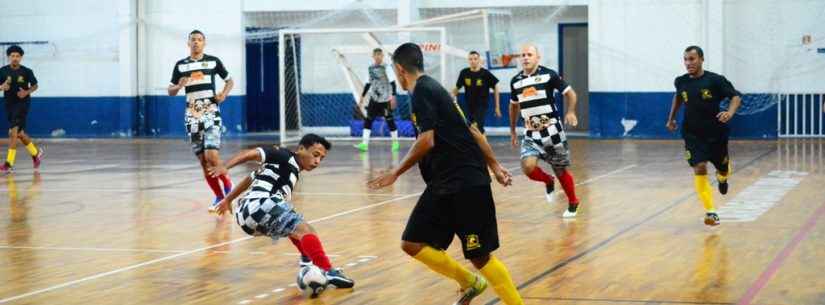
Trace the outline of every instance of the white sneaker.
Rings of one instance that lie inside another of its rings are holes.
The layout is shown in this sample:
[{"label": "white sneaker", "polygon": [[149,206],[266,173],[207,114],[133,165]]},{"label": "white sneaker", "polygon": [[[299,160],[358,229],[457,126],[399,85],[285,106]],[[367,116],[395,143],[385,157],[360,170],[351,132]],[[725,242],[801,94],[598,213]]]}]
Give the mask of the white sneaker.
[{"label": "white sneaker", "polygon": [[570,205],[564,212],[562,216],[564,218],[572,218],[576,217],[577,214],[578,204],[576,205]]}]

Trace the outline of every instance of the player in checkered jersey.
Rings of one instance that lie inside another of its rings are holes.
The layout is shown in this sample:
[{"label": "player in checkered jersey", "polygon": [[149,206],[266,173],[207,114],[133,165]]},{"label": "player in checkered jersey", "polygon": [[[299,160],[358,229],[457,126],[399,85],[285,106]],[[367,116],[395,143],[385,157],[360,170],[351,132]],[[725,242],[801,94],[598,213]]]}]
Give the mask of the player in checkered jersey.
[{"label": "player in checkered jersey", "polygon": [[[205,34],[198,30],[193,30],[189,35],[188,44],[190,51],[190,55],[180,60],[175,64],[168,89],[169,96],[176,96],[181,89],[185,89],[187,104],[185,115],[185,126],[191,141],[193,153],[197,156],[202,168],[206,182],[215,195],[213,205],[220,201],[232,188],[232,183],[228,176],[210,177],[207,173],[208,168],[217,166],[221,161],[219,152],[221,140],[222,122],[218,105],[224,102],[235,84],[228,71],[219,58],[204,53],[206,42]],[[215,76],[221,77],[225,82],[223,90],[216,92]]]},{"label": "player in checkered jersey", "polygon": [[554,92],[557,91],[564,95],[568,103],[565,122],[572,126],[578,125],[575,111],[577,96],[573,89],[553,70],[538,64],[540,57],[537,47],[532,44],[525,44],[521,50],[522,71],[513,77],[511,81],[510,125],[511,141],[514,148],[518,146],[516,127],[519,113],[524,120],[526,129],[521,145],[521,169],[532,180],[544,183],[546,187],[546,200],[551,203],[555,180],[538,166],[538,159],[543,160],[551,165],[555,174],[568,197],[569,205],[562,217],[568,218],[576,217],[579,201],[575,194],[575,184],[572,176],[567,168],[570,164],[568,145],[558,109],[554,100]]},{"label": "player in checkered jersey", "polygon": [[303,256],[301,265],[313,264],[324,270],[330,284],[338,288],[350,288],[354,286],[354,281],[344,275],[341,270],[332,266],[315,231],[292,206],[289,202],[292,191],[301,171],[310,171],[318,167],[331,147],[330,143],[322,137],[314,134],[307,134],[300,141],[296,151],[270,146],[266,146],[243,151],[232,157],[224,166],[220,165],[210,169],[210,175],[215,176],[226,174],[228,169],[249,162],[258,162],[262,165],[238,184],[213,210],[220,215],[231,209],[232,201],[238,197],[242,192],[246,192],[239,201],[234,213],[237,222],[248,235],[265,235],[275,240],[287,236]]}]

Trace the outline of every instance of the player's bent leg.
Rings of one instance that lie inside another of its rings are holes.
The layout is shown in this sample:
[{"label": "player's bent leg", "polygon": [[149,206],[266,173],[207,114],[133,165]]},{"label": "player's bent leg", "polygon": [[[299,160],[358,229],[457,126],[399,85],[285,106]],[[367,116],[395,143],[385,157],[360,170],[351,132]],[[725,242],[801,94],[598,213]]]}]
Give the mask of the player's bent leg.
[{"label": "player's bent leg", "polygon": [[0,165],[0,174],[6,174],[11,173],[15,162],[16,156],[16,146],[18,138],[18,126],[14,126],[9,129],[9,145],[5,161],[1,167]]},{"label": "player's bent leg", "polygon": [[476,280],[477,276],[465,268],[454,259],[441,250],[435,248],[426,244],[407,241],[402,241],[402,250],[413,258],[427,266],[431,270],[441,275],[456,281],[462,289],[466,289],[472,285]]},{"label": "player's bent leg", "polygon": [[538,156],[523,156],[521,160],[521,168],[523,173],[531,180],[543,183],[545,186],[545,198],[548,203],[552,202],[553,197],[552,194],[554,190],[554,179],[540,168],[538,165]]},{"label": "player's bent leg", "polygon": [[212,204],[210,208],[214,208],[220,200],[224,199],[224,194],[219,183],[219,179],[211,176],[208,171],[209,166],[209,162],[206,151],[201,153],[197,155],[197,157],[202,170],[203,175],[205,180],[215,196],[215,199]]},{"label": "player's bent leg", "polygon": [[523,301],[505,265],[494,256],[489,254],[482,257],[471,259],[471,261],[476,268],[479,269],[482,274],[491,285],[504,304],[511,305],[522,305]]}]

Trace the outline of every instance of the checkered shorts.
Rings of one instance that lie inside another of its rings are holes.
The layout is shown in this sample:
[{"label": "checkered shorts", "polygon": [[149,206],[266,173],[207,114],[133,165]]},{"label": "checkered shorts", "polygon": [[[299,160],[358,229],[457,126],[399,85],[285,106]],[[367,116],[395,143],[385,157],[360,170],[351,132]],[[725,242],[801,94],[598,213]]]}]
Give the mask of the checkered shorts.
[{"label": "checkered shorts", "polygon": [[555,168],[563,168],[570,166],[569,149],[565,134],[561,131],[551,136],[543,132],[535,131],[528,131],[523,138],[521,146],[521,159],[534,156],[545,161]]},{"label": "checkered shorts", "polygon": [[221,140],[222,126],[220,118],[203,118],[205,119],[197,120],[187,119],[186,127],[190,138],[191,146],[192,150],[195,155],[200,155],[206,150],[220,150]]},{"label": "checkered shorts", "polygon": [[294,210],[293,206],[276,195],[275,197],[266,198],[243,198],[239,201],[239,205],[235,212],[236,221],[247,234],[252,235],[265,235],[271,237],[274,241],[281,237],[285,237],[294,232],[297,226],[303,222],[303,216]]}]

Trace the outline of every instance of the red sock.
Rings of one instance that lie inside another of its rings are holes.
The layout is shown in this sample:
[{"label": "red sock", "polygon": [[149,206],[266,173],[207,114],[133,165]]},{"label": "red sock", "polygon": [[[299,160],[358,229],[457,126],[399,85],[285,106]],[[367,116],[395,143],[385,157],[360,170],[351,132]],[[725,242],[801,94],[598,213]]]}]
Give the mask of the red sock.
[{"label": "red sock", "polygon": [[321,268],[322,270],[327,271],[331,269],[331,264],[328,258],[325,253],[320,241],[315,234],[306,234],[301,240],[301,247],[310,258],[312,260],[313,264]]},{"label": "red sock", "polygon": [[[230,178],[225,174],[223,175],[221,175],[218,177],[223,184],[224,190],[228,190],[231,189],[233,184],[232,183]],[[229,193],[225,194],[228,195],[228,194]]]},{"label": "red sock", "polygon": [[542,182],[545,184],[548,184],[553,183],[553,178],[542,170],[540,167],[536,166],[534,169],[528,176],[531,180]]},{"label": "red sock", "polygon": [[301,246],[301,241],[300,241],[297,239],[290,236],[289,239],[301,254],[303,256],[307,256],[305,252],[303,250]]},{"label": "red sock", "polygon": [[212,190],[216,197],[223,198],[224,196],[223,189],[222,191],[219,182],[219,180],[208,175],[205,175],[204,177],[211,190]]},{"label": "red sock", "polygon": [[558,176],[560,184],[561,184],[568,198],[571,205],[578,205],[579,201],[575,193],[575,184],[572,176],[569,171],[565,169],[562,174]]}]

